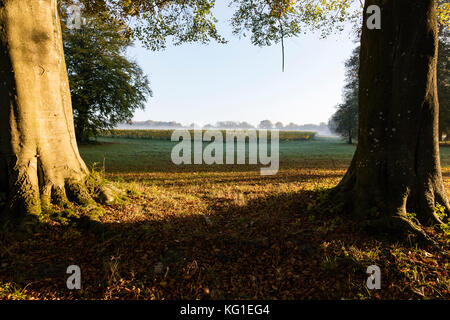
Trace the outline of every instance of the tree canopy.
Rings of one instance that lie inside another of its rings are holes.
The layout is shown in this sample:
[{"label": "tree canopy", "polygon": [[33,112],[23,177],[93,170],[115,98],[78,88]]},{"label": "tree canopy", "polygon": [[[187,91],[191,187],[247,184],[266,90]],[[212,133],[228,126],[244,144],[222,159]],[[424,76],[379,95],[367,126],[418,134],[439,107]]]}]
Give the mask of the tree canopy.
[{"label": "tree canopy", "polygon": [[121,24],[111,24],[108,20],[96,18],[84,25],[78,30],[64,30],[63,37],[64,53],[68,71],[74,117],[75,130],[78,141],[86,141],[100,129],[109,129],[122,122],[131,120],[135,110],[144,108],[147,98],[152,93],[149,87],[149,80],[137,63],[130,61],[126,54],[126,50],[129,44],[129,39],[123,34]]},{"label": "tree canopy", "polygon": [[59,6],[68,6],[74,4],[80,5],[84,14],[89,16],[100,15],[105,16],[126,26],[127,35],[131,38],[138,39],[144,44],[146,48],[153,50],[160,50],[166,48],[168,38],[176,45],[188,42],[196,42],[207,43],[212,40],[224,43],[225,41],[218,33],[216,26],[217,20],[213,15],[211,11],[214,5],[214,1],[208,0],[178,0],[172,1],[158,0],[63,0]]},{"label": "tree canopy", "polygon": [[[188,42],[196,42],[207,43],[212,40],[222,43],[227,42],[219,33],[216,26],[218,20],[213,16],[214,0],[133,0],[62,0],[63,5],[79,4],[86,14],[105,14],[125,23],[128,29],[128,35],[141,41],[148,48],[152,50],[165,49],[169,38],[176,45]],[[236,10],[231,20],[234,34],[245,36],[250,32],[252,44],[263,46],[277,43],[284,38],[298,35],[308,29],[320,29],[325,35],[336,29],[343,29],[345,20],[355,13],[351,6],[356,0],[258,0],[231,0],[229,5]]]},{"label": "tree canopy", "polygon": [[264,120],[260,122],[258,126],[259,129],[273,129],[273,123],[269,120]]}]

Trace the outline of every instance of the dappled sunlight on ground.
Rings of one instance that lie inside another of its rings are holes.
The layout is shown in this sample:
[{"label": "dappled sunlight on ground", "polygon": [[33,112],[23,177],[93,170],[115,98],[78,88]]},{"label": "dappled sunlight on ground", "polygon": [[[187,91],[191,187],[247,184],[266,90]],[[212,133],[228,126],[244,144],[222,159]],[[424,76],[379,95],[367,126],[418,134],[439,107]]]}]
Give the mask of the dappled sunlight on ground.
[{"label": "dappled sunlight on ground", "polygon": [[[315,201],[320,200],[322,190],[333,187],[345,173],[344,169],[323,168],[319,169],[287,169],[272,177],[262,177],[256,172],[126,173],[107,174],[107,178],[127,194],[119,203],[105,208],[106,213],[95,221],[76,220],[76,224],[68,225],[63,222],[46,221],[38,228],[18,235],[6,234],[1,237],[2,274],[0,278],[0,297],[7,298],[194,299],[334,299],[449,297],[448,258],[432,249],[419,249],[404,243],[382,242],[358,230],[349,218],[326,212],[318,212],[313,209]],[[65,286],[65,269],[72,264],[78,264],[82,270],[83,291],[68,291]],[[373,263],[381,267],[383,290],[372,292],[365,288],[366,268]]]},{"label": "dappled sunlight on ground", "polygon": [[[331,210],[319,211],[316,206],[324,197],[324,191],[335,186],[343,176],[354,152],[354,147],[335,142],[319,141],[284,145],[279,173],[274,176],[260,176],[259,167],[241,166],[177,167],[167,163],[167,146],[146,141],[132,148],[131,159],[127,157],[123,147],[112,144],[80,148],[89,165],[104,158],[107,179],[124,193],[114,204],[100,208],[77,208],[72,212],[43,217],[37,225],[22,226],[21,230],[11,230],[0,235],[0,298],[15,299],[31,298],[110,299],[368,299],[450,298],[448,245],[442,241],[440,250],[429,247],[417,247],[413,242],[374,237],[362,230],[345,214],[338,215]],[[82,269],[82,291],[71,291],[66,288],[66,268],[74,263]],[[366,267],[376,264],[382,269],[382,290],[370,291],[366,288]],[[445,148],[443,155],[443,175],[446,187],[450,191],[450,148]],[[146,160],[154,150],[156,153],[149,164]]]}]

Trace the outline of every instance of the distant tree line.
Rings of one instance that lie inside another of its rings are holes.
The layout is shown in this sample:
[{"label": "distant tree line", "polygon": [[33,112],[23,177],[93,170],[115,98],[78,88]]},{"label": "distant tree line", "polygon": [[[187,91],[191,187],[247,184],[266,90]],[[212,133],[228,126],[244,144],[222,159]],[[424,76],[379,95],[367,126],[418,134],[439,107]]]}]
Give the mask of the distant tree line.
[{"label": "distant tree line", "polygon": [[173,121],[160,121],[148,120],[146,121],[135,121],[126,123],[122,123],[117,126],[118,129],[162,129],[183,128],[183,124]]},{"label": "distant tree line", "polygon": [[[247,122],[229,121],[222,121],[218,122],[214,125],[208,124],[203,127],[206,129],[256,129],[273,129],[295,131],[313,131],[321,133],[328,134],[329,132],[328,126],[326,123],[314,124],[309,124],[301,125],[291,122],[285,125],[281,122],[274,123],[269,120],[263,120],[256,126],[253,125]],[[191,124],[190,128],[199,127],[195,124]]]},{"label": "distant tree line", "polygon": [[358,102],[359,80],[359,64],[360,46],[354,49],[350,58],[345,62],[346,76],[345,85],[343,91],[343,102],[337,106],[337,111],[334,113],[329,121],[328,126],[331,131],[347,139],[348,144],[352,144],[354,139],[356,139],[358,135]]},{"label": "distant tree line", "polygon": [[122,123],[116,126],[117,129],[176,129],[183,128],[194,129],[196,128],[209,129],[275,129],[289,131],[302,131],[315,132],[324,135],[330,135],[331,133],[326,123],[298,125],[292,122],[286,125],[280,122],[273,123],[269,120],[263,120],[256,126],[244,121],[245,122],[233,121],[220,121],[213,125],[211,124],[206,124],[205,126],[201,126],[195,123],[186,126],[180,123],[173,121],[160,121],[148,120],[146,121],[135,121],[127,123]]}]

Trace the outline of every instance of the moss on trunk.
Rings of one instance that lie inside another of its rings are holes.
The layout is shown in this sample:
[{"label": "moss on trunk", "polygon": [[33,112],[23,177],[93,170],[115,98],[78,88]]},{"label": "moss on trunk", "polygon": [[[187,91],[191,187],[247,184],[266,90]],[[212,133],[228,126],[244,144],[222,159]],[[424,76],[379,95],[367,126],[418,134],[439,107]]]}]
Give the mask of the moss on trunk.
[{"label": "moss on trunk", "polygon": [[6,193],[9,198],[8,210],[16,215],[29,213],[39,214],[43,206],[51,202],[62,204],[67,201],[66,191],[70,191],[71,200],[85,203],[90,200],[84,186],[88,171],[79,154],[75,136],[69,86],[62,45],[61,30],[57,9],[56,0],[6,0],[0,2],[0,182],[0,192]]}]

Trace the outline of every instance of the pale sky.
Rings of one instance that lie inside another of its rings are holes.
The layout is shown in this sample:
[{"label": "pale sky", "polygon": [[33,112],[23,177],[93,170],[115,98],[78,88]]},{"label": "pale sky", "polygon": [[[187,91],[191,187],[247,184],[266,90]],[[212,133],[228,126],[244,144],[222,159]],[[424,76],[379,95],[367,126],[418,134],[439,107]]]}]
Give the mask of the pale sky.
[{"label": "pale sky", "polygon": [[327,122],[340,101],[345,74],[344,63],[356,45],[349,30],[322,40],[318,34],[309,34],[285,40],[286,71],[281,71],[281,45],[260,48],[252,45],[249,38],[239,39],[231,34],[231,30],[227,22],[232,14],[232,10],[225,5],[223,1],[217,1],[216,17],[220,20],[219,31],[230,42],[226,44],[217,44],[212,42],[208,45],[194,44],[186,44],[176,47],[170,46],[164,51],[154,53],[137,45],[129,50],[129,56],[135,59],[149,77],[154,96],[148,100],[146,111],[137,111],[133,120],[177,121],[185,125],[195,122],[200,125],[214,124],[218,121],[246,121],[255,125],[262,120],[280,121],[285,124],[292,122],[299,124]]}]

